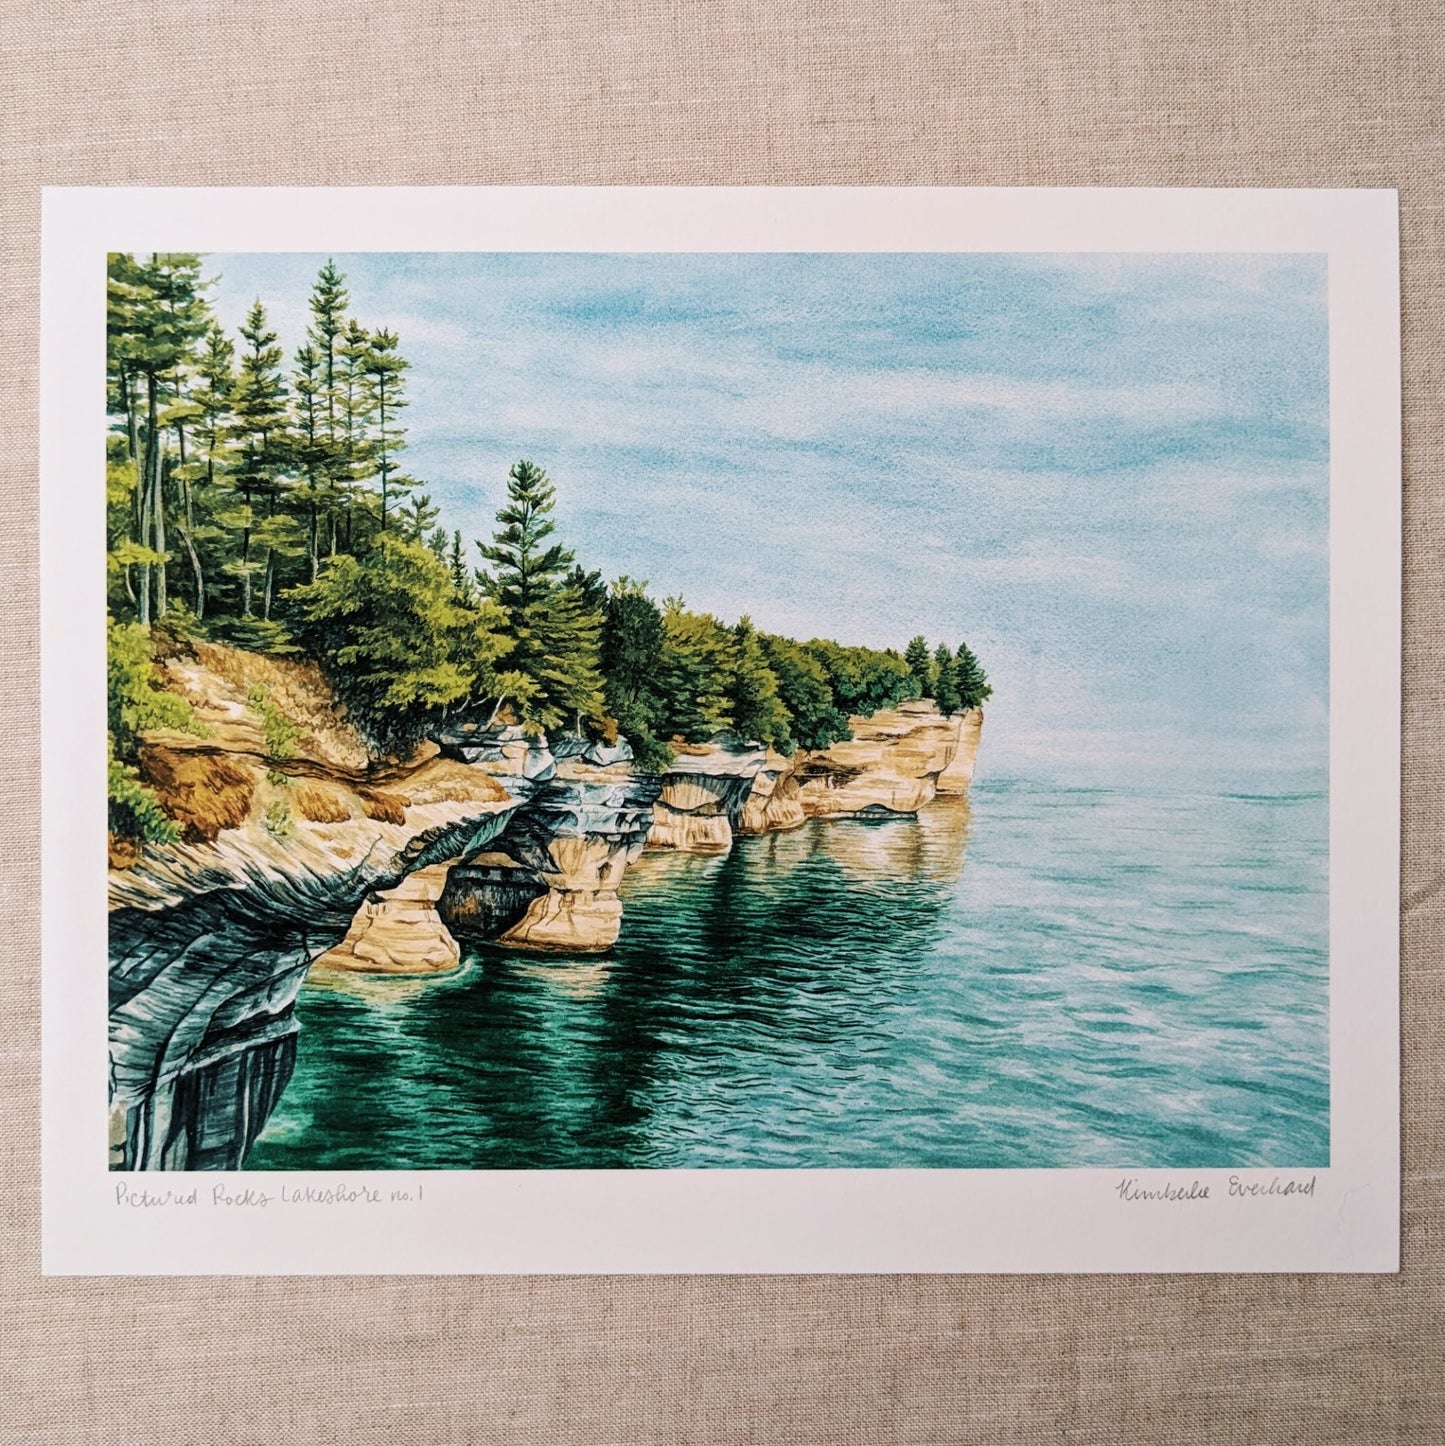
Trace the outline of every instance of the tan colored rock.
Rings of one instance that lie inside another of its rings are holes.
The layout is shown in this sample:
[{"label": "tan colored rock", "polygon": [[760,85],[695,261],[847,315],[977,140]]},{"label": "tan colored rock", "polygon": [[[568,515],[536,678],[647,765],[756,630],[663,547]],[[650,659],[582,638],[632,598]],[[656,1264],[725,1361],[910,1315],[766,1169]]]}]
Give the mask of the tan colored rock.
[{"label": "tan colored rock", "polygon": [[938,776],[937,791],[940,795],[961,795],[967,793],[974,775],[983,721],[982,708],[974,708],[953,718],[958,727],[958,739],[954,758]]},{"label": "tan colored rock", "polygon": [[958,722],[939,713],[928,699],[910,700],[866,718],[856,717],[849,721],[855,737],[801,758],[794,771],[800,804],[809,818],[835,818],[867,813],[915,813],[935,798],[938,778],[951,763],[957,750]]},{"label": "tan colored rock", "polygon": [[743,807],[737,830],[740,835],[758,835],[784,831],[798,827],[808,820],[800,798],[798,782],[794,775],[797,758],[788,758],[770,749],[764,766],[754,778],[752,788]]},{"label": "tan colored rock", "polygon": [[757,777],[770,756],[758,745],[721,735],[709,743],[674,744],[675,759],[663,779],[660,795],[653,807],[653,824],[647,842],[649,848],[705,853],[725,852],[731,847],[735,825],[739,824]]},{"label": "tan colored rock", "polygon": [[315,959],[312,970],[334,970],[395,975],[437,974],[459,967],[460,947],[441,921],[435,906],[446,881],[448,865],[439,863],[411,875],[394,888],[371,897],[361,905],[343,942]]},{"label": "tan colored rock", "polygon": [[726,853],[732,846],[733,832],[728,815],[718,812],[680,812],[659,801],[653,808],[653,825],[646,842],[649,848],[701,853]]},{"label": "tan colored rock", "polygon": [[615,890],[552,890],[536,898],[521,919],[495,940],[499,946],[554,952],[594,952],[610,948],[620,933],[623,909]]}]

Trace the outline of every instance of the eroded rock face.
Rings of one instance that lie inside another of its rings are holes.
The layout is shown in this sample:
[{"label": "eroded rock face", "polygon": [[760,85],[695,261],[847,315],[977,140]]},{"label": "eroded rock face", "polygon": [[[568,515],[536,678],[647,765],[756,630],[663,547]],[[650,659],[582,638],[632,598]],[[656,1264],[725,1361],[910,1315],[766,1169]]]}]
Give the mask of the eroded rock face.
[{"label": "eroded rock face", "polygon": [[800,808],[805,818],[829,819],[859,816],[915,813],[935,798],[939,780],[957,756],[962,719],[940,714],[928,699],[904,701],[897,708],[849,720],[855,737],[824,749],[796,755],[791,770],[780,775],[771,792],[775,795],[783,788],[782,801]]},{"label": "eroded rock face", "polygon": [[622,908],[617,891],[627,867],[646,844],[661,779],[632,775],[626,762],[598,767],[579,757],[561,764],[558,776],[538,786],[496,839],[452,868],[437,907],[443,923],[459,938],[488,942],[504,947],[561,952],[595,952],[612,946],[621,928]]},{"label": "eroded rock face", "polygon": [[676,759],[662,778],[647,847],[702,853],[721,853],[729,849],[757,777],[767,764],[768,754],[762,747],[722,734],[705,744],[676,745]]},{"label": "eroded rock face", "polygon": [[460,948],[435,909],[448,876],[448,864],[435,864],[408,876],[393,888],[370,895],[357,911],[343,941],[314,960],[313,969],[396,975],[430,975],[456,969],[460,963]]},{"label": "eroded rock face", "polygon": [[956,720],[959,728],[958,743],[954,758],[938,777],[937,792],[941,795],[962,795],[967,793],[974,775],[983,721],[982,708],[974,708],[958,716]]},{"label": "eroded rock face", "polygon": [[[238,1168],[289,1078],[295,1047],[294,999],[312,960],[341,943],[351,931],[359,905],[439,863],[480,850],[504,828],[521,801],[495,778],[425,747],[405,763],[369,764],[354,735],[329,707],[314,671],[204,644],[195,656],[166,662],[170,682],[192,700],[206,734],[147,734],[141,756],[164,799],[169,788],[181,803],[186,837],[178,844],[136,848],[109,877],[111,1164],[126,1169]],[[284,758],[272,757],[249,695],[259,685],[301,730]],[[195,780],[224,771],[227,790],[216,808],[205,806]]]},{"label": "eroded rock face", "polygon": [[798,758],[789,758],[769,748],[763,766],[753,779],[751,791],[744,803],[736,829],[738,835],[757,835],[784,831],[801,826],[808,819],[800,797],[799,784],[794,772]]}]

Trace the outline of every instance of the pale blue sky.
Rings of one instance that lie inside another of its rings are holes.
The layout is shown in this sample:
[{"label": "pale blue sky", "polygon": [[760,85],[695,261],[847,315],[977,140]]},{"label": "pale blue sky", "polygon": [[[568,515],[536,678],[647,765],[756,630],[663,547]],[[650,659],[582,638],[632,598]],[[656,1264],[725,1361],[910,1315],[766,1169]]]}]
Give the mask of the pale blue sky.
[{"label": "pale blue sky", "polygon": [[[489,533],[511,463],[524,455],[545,467],[558,487],[560,532],[587,566],[649,579],[657,596],[680,591],[691,605],[789,634],[901,647],[914,633],[973,645],[996,686],[984,743],[992,769],[1091,779],[1148,770],[1251,778],[1272,768],[1322,769],[1327,735],[1328,401],[1326,275],[1322,256],[356,254],[339,256],[360,321],[397,330],[410,370],[410,467],[469,540]],[[221,320],[231,329],[259,293],[290,356],[302,338],[318,255],[232,255],[207,258]]]}]

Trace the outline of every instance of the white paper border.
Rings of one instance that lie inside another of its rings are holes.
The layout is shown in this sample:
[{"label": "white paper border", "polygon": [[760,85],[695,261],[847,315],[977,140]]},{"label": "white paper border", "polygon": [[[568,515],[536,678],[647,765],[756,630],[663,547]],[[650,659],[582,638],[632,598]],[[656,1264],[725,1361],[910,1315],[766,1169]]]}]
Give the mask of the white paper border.
[{"label": "white paper border", "polygon": [[[1399,1254],[1398,966],[1401,478],[1397,200],[1395,191],[757,188],[119,189],[47,189],[42,206],[41,483],[43,791],[43,1268],[46,1273],[882,1272],[1395,1271]],[[1320,1171],[880,1170],[710,1170],[120,1174],[106,1169],[106,890],[104,870],[103,614],[104,257],[110,250],[355,252],[368,250],[727,251],[1323,252],[1328,255],[1331,387],[1330,926],[1331,1167]],[[1124,1173],[1144,1186],[1208,1184],[1210,1200],[1124,1204],[1116,1192]],[[283,1202],[278,1193],[339,1184],[379,1191],[380,1200],[342,1205]],[[1317,1177],[1311,1197],[1232,1198],[1227,1181],[1307,1180]],[[196,1205],[121,1206],[116,1188],[199,1191]],[[224,1204],[213,1193],[268,1192],[268,1204]]]}]

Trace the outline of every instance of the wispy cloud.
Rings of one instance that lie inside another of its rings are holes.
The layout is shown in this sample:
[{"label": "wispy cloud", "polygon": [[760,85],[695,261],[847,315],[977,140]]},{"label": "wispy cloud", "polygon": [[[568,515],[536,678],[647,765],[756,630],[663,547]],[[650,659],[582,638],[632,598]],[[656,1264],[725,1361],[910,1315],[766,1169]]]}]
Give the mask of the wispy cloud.
[{"label": "wispy cloud", "polygon": [[[1317,257],[808,256],[340,256],[360,319],[395,330],[410,361],[411,465],[468,538],[488,533],[510,462],[529,454],[557,479],[561,527],[589,565],[642,577],[730,618],[747,610],[765,627],[899,645],[915,632],[979,647],[998,686],[991,748],[1033,767],[1055,753],[1212,755],[1227,715],[1241,760],[1323,750],[1327,641],[1327,340],[1323,260]],[[320,257],[221,257],[218,305],[231,326],[259,292],[291,354],[307,322],[305,298]]]}]

